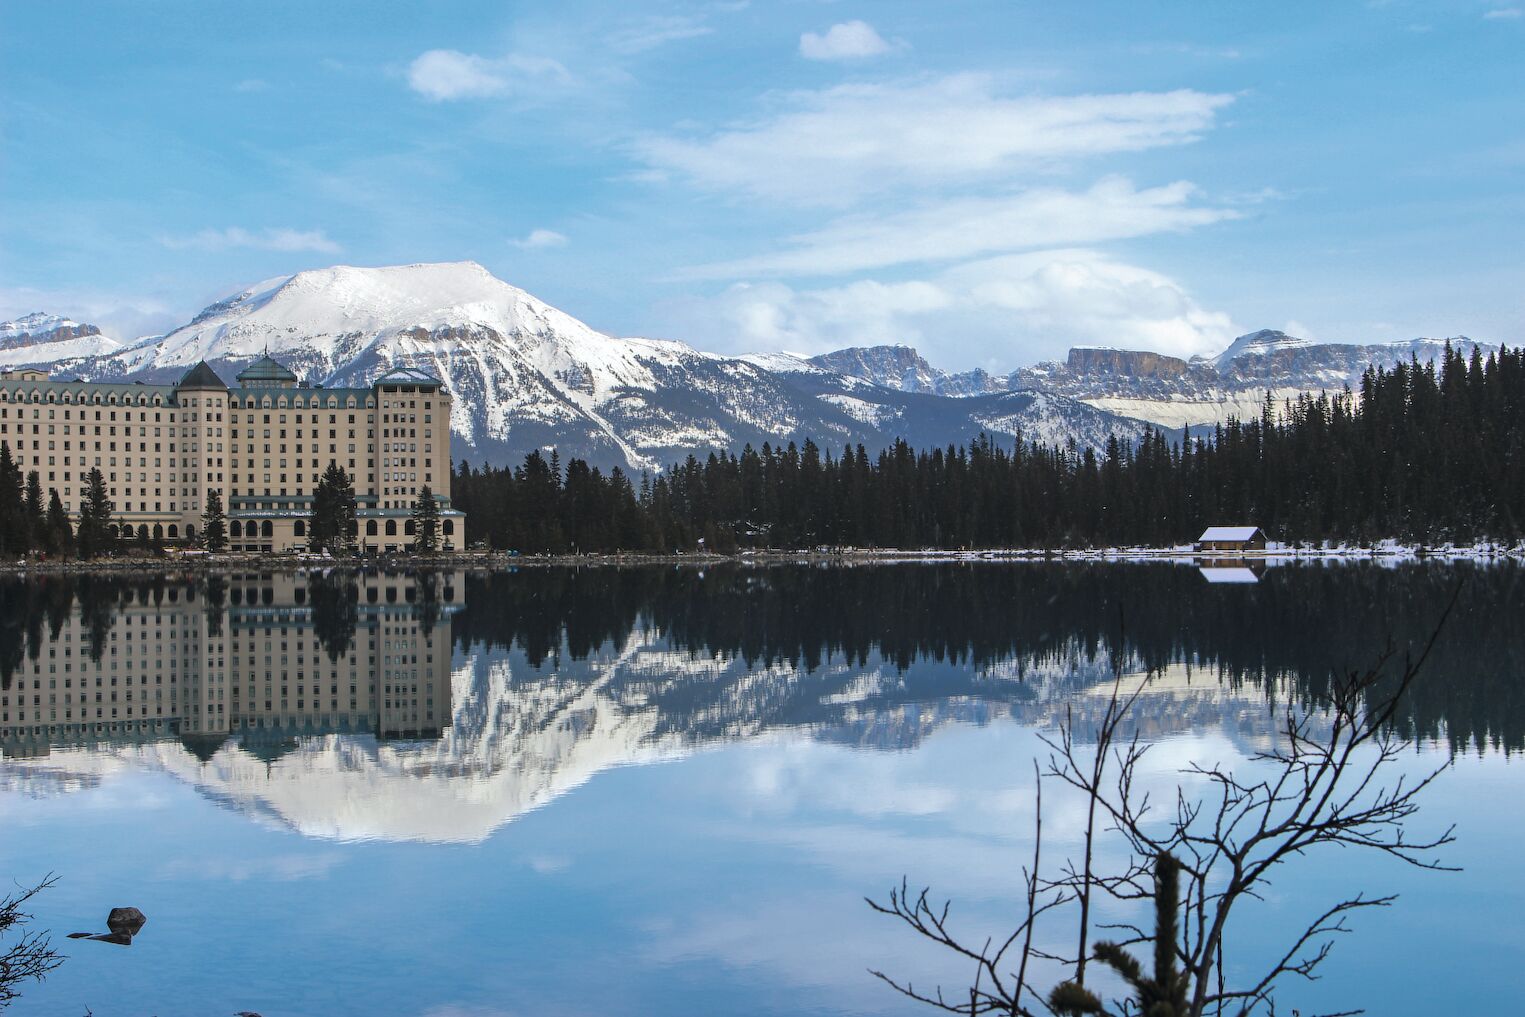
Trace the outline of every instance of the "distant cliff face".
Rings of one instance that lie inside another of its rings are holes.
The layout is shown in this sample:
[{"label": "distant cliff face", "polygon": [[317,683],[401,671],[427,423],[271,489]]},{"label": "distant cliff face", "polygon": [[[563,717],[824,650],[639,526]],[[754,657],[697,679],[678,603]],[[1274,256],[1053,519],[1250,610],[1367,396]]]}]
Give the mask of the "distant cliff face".
[{"label": "distant cliff face", "polygon": [[0,349],[14,349],[74,339],[79,339],[101,335],[100,329],[92,324],[83,324],[53,315],[34,313],[9,322],[0,322]]},{"label": "distant cliff face", "polygon": [[98,326],[77,322],[60,316],[42,313],[33,313],[11,321],[0,322],[0,367],[40,366],[46,369],[59,362],[106,354],[120,348],[116,341],[102,334]]},{"label": "distant cliff face", "polygon": [[902,345],[887,345],[874,347],[845,349],[811,358],[811,364],[829,371],[907,392],[930,392],[935,390],[935,380],[939,374],[914,348]]},{"label": "distant cliff face", "polygon": [[1181,377],[1190,368],[1186,361],[1158,353],[1100,348],[1077,347],[1070,349],[1066,363],[1067,369],[1078,376],[1108,374],[1143,379],[1164,379]]}]

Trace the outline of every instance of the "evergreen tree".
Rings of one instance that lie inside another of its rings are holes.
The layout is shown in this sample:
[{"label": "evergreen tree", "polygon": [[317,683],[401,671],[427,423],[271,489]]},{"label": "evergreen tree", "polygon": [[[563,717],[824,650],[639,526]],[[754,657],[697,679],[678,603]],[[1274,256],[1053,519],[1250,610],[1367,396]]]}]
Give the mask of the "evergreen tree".
[{"label": "evergreen tree", "polygon": [[346,555],[353,549],[356,524],[356,501],[352,482],[344,469],[332,461],[325,471],[314,493],[308,525],[309,548],[315,552],[327,551],[335,555]]},{"label": "evergreen tree", "polygon": [[46,508],[42,492],[39,471],[33,470],[28,473],[26,483],[24,501],[18,536],[29,550],[41,550],[44,544],[45,518]]},{"label": "evergreen tree", "polygon": [[50,554],[67,556],[74,548],[74,535],[67,511],[64,506],[57,489],[51,489],[44,527],[44,548]]},{"label": "evergreen tree", "polygon": [[86,477],[85,491],[81,503],[76,539],[80,557],[92,557],[110,550],[113,543],[109,529],[115,509],[107,491],[104,479],[98,467],[92,467]]},{"label": "evergreen tree", "polygon": [[430,486],[426,484],[420,491],[413,507],[412,516],[414,527],[413,549],[422,554],[433,554],[438,550],[440,521],[438,504]]},{"label": "evergreen tree", "polygon": [[9,554],[25,553],[27,546],[25,541],[20,539],[24,507],[23,483],[20,470],[13,459],[8,443],[0,442],[0,551]]},{"label": "evergreen tree", "polygon": [[[1186,1017],[1188,1010],[1187,994],[1191,980],[1180,968],[1177,959],[1181,863],[1169,853],[1161,851],[1156,857],[1154,902],[1155,906],[1154,957],[1154,977],[1146,977],[1141,964],[1120,945],[1110,942],[1097,942],[1094,957],[1113,968],[1134,993],[1138,1013],[1144,1017]],[[1087,1015],[1105,1015],[1108,1011],[1098,996],[1074,982],[1065,982],[1055,988],[1048,1003],[1055,1013],[1083,1017]]]},{"label": "evergreen tree", "polygon": [[220,490],[208,490],[205,509],[202,515],[202,531],[201,538],[202,546],[210,553],[221,553],[227,547],[227,529],[225,515]]}]

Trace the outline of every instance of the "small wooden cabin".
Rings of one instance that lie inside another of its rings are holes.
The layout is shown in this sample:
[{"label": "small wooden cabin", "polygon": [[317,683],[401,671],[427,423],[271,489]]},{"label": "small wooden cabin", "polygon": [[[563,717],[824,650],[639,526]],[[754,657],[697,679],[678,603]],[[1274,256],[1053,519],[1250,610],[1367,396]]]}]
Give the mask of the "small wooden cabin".
[{"label": "small wooden cabin", "polygon": [[1229,552],[1264,551],[1266,547],[1266,536],[1258,526],[1214,526],[1206,529],[1199,538],[1196,546],[1198,551],[1207,552]]}]

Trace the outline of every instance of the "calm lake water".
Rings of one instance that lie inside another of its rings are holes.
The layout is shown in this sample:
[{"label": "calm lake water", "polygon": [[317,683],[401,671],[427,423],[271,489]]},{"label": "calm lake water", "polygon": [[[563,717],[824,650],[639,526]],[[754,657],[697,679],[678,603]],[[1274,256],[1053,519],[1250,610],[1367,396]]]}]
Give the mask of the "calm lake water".
[{"label": "calm lake water", "polygon": [[[1003,931],[1014,915],[1032,839],[1034,757],[1067,708],[1084,724],[1102,709],[1115,660],[1130,674],[1158,671],[1136,714],[1157,785],[1173,789],[1188,761],[1238,765],[1271,741],[1282,704],[1314,695],[1332,673],[1427,636],[1458,582],[1461,602],[1402,721],[1415,738],[1411,769],[1455,761],[1425,801],[1414,831],[1458,830],[1443,859],[1465,871],[1427,874],[1345,850],[1294,861],[1234,932],[1245,972],[1276,949],[1296,923],[1354,889],[1402,894],[1392,909],[1357,915],[1315,984],[1288,985],[1282,1012],[1367,1008],[1378,1015],[1513,1011],[1525,988],[1525,770],[1525,586],[1515,565],[1299,565],[1208,574],[1186,565],[922,564],[878,567],[638,568],[331,578],[248,574],[210,581],[0,581],[0,876],[23,883],[60,875],[34,909],[69,958],[12,1013],[101,1016],[397,1014],[412,1017],[528,1015],[891,1014],[922,1012],[870,977],[868,969],[965,986],[969,973],[864,906],[906,876],[954,900],[955,921],[975,939]],[[137,905],[149,922],[130,948],[61,938],[70,931],[99,932],[112,905]],[[1083,815],[1055,792],[1044,804],[1046,850],[1056,859],[1075,846]]]}]

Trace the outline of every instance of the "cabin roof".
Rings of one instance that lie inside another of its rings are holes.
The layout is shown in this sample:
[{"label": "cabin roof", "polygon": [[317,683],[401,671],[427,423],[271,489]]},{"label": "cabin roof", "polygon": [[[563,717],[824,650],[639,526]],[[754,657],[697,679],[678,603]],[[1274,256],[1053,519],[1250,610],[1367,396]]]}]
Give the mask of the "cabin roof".
[{"label": "cabin roof", "polygon": [[1198,569],[1206,582],[1214,584],[1251,584],[1259,582],[1259,578],[1254,571],[1247,567],[1202,567]]},{"label": "cabin roof", "polygon": [[1260,528],[1255,526],[1213,526],[1207,528],[1199,538],[1199,542],[1226,542],[1247,541],[1252,539],[1261,532]]}]

